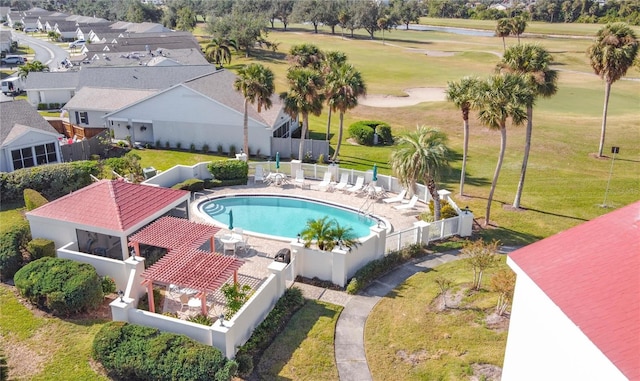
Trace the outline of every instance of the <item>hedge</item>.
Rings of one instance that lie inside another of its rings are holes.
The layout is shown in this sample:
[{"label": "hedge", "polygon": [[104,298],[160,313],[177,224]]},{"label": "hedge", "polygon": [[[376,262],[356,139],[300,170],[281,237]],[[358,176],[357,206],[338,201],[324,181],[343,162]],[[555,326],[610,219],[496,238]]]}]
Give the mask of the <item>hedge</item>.
[{"label": "hedge", "polygon": [[66,259],[45,257],[29,263],[15,273],[14,280],[15,284],[21,295],[40,308],[50,311],[54,314],[66,316],[96,308],[102,303],[104,296],[102,289],[101,280],[96,271],[91,265]]},{"label": "hedge", "polygon": [[217,348],[196,342],[184,335],[162,332],[158,329],[129,324],[122,322],[112,322],[104,325],[96,335],[93,342],[93,357],[102,364],[112,378],[124,380],[207,380],[226,381],[231,380],[237,370],[237,363],[231,360],[227,360]]},{"label": "hedge", "polygon": [[359,144],[366,145],[374,145],[374,135],[377,134],[379,138],[379,144],[393,144],[394,140],[391,131],[391,127],[385,122],[373,120],[357,121],[350,125],[348,130],[351,137],[355,139]]},{"label": "hedge", "polygon": [[31,239],[30,227],[27,221],[23,220],[21,223],[11,227],[10,229],[0,236],[0,281],[5,281],[13,278],[16,272],[19,270],[23,263],[22,251],[26,246],[27,242]]},{"label": "hedge", "polygon": [[267,316],[254,330],[250,338],[243,346],[239,347],[236,357],[238,364],[238,373],[244,377],[250,375],[253,371],[254,362],[258,360],[261,355],[271,343],[277,335],[283,331],[293,314],[304,305],[305,300],[300,289],[295,286],[286,290],[284,294],[276,303],[273,309]]},{"label": "hedge", "polygon": [[171,187],[173,189],[192,191],[200,191],[204,190],[205,186],[205,184],[204,180],[201,180],[196,178],[192,178],[184,181],[180,183],[176,184]]},{"label": "hedge", "polygon": [[99,172],[99,167],[97,162],[91,161],[79,161],[75,162],[45,165],[21,169],[8,173],[4,172],[0,172],[0,202],[19,202],[23,201],[23,194],[25,189],[32,189],[40,193],[48,200],[53,200],[77,190],[88,185],[92,182],[90,175],[98,176]]},{"label": "hedge", "polygon": [[208,169],[214,178],[223,182],[223,183],[228,180],[237,181],[243,181],[239,184],[246,184],[248,180],[248,165],[246,162],[239,160],[225,160],[221,161],[215,161],[208,164]]},{"label": "hedge", "polygon": [[33,210],[39,207],[48,203],[48,200],[38,192],[32,189],[24,189],[23,194],[25,205],[26,210],[29,211]]},{"label": "hedge", "polygon": [[56,257],[55,245],[54,241],[48,239],[40,238],[36,238],[28,242],[27,247],[27,251],[29,252],[31,260],[36,260],[45,257]]},{"label": "hedge", "polygon": [[380,259],[372,261],[367,264],[358,270],[348,284],[346,290],[350,294],[355,294],[369,285],[373,281],[391,270],[397,266],[413,258],[419,257],[425,255],[424,248],[421,244],[414,244],[406,247],[399,251],[393,252]]}]

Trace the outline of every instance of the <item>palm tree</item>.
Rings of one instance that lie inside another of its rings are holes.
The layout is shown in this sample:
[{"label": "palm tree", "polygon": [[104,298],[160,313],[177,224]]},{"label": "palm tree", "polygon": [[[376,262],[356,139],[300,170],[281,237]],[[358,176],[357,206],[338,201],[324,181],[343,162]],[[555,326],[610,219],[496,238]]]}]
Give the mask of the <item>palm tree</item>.
[{"label": "palm tree", "polygon": [[505,37],[509,36],[511,32],[511,27],[510,20],[507,18],[502,18],[497,21],[496,30],[495,29],[496,36],[501,37],[503,41],[503,49],[506,50],[506,44]]},{"label": "palm tree", "polygon": [[518,44],[520,44],[520,35],[523,34],[526,28],[527,24],[526,19],[522,16],[517,16],[510,19],[510,32],[511,34],[515,34],[517,36]]},{"label": "palm tree", "polygon": [[204,47],[205,57],[209,62],[213,62],[217,67],[222,67],[224,63],[230,64],[232,55],[231,48],[238,52],[238,47],[235,40],[222,38],[214,38]]},{"label": "palm tree", "polygon": [[501,138],[500,151],[487,203],[484,227],[488,225],[490,218],[490,209],[505,153],[507,140],[506,131],[506,121],[510,117],[513,125],[522,125],[526,119],[526,113],[524,109],[527,105],[533,103],[533,92],[522,76],[510,74],[495,75],[480,84],[479,97],[473,101],[472,107],[479,110],[479,121],[492,130],[499,130]]},{"label": "palm tree", "polygon": [[248,103],[257,104],[257,111],[261,112],[262,108],[269,109],[272,104],[271,97],[274,92],[274,75],[271,69],[264,67],[263,65],[254,63],[246,66],[238,70],[238,76],[234,82],[234,88],[242,93],[244,98],[244,116],[243,120],[244,136],[244,152],[249,156],[248,119]]},{"label": "palm tree", "polygon": [[438,193],[437,180],[442,172],[449,169],[449,150],[445,144],[447,139],[445,134],[437,130],[424,126],[419,126],[416,131],[399,136],[398,141],[399,147],[391,153],[390,162],[393,173],[404,186],[412,192],[414,192],[418,181],[422,181],[426,185],[431,196],[434,201],[434,219],[439,221],[441,207]]},{"label": "palm tree", "polygon": [[[346,54],[340,51],[330,51],[325,53],[323,63],[321,70],[324,76],[327,77],[336,66],[340,66],[346,62],[347,58]],[[330,107],[328,113],[327,125],[326,140],[329,141],[330,139],[330,132],[332,111]],[[328,101],[332,97],[328,89],[330,85],[326,84],[326,97]]]},{"label": "palm tree", "polygon": [[310,113],[317,116],[321,114],[325,96],[323,92],[324,80],[319,72],[308,68],[294,68],[289,69],[287,73],[287,78],[290,88],[288,92],[281,93],[280,96],[284,103],[284,110],[293,118],[297,119],[299,113],[302,114],[303,122],[300,140],[298,159],[302,160],[304,153],[304,142],[308,129],[308,118]]},{"label": "palm tree", "polygon": [[357,238],[352,227],[348,226],[342,226],[334,219],[329,220],[328,216],[316,219],[308,219],[305,228],[301,231],[300,236],[303,239],[305,247],[310,247],[314,241],[320,250],[327,251],[332,251],[337,244],[342,248],[350,249],[360,244]]},{"label": "palm tree", "polygon": [[479,80],[475,77],[463,77],[460,81],[454,82],[448,82],[448,86],[446,91],[447,99],[452,102],[460,109],[462,113],[464,137],[463,148],[463,157],[460,181],[460,195],[463,196],[463,192],[466,172],[466,165],[468,153],[469,131],[469,114],[472,102],[476,96]]},{"label": "palm tree", "polygon": [[40,72],[47,71],[48,67],[44,65],[41,61],[35,60],[34,61],[28,62],[18,67],[18,76],[23,79],[27,77],[30,72]]},{"label": "palm tree", "polygon": [[358,97],[366,94],[366,85],[360,73],[350,64],[345,63],[334,68],[327,76],[327,102],[331,110],[335,111],[339,111],[339,122],[338,139],[332,160],[335,161],[339,154],[343,133],[343,129],[344,115],[346,111],[355,108],[358,104]]},{"label": "palm tree", "polygon": [[609,24],[599,30],[596,37],[596,41],[588,48],[587,53],[590,58],[590,62],[594,72],[604,79],[605,83],[605,92],[601,134],[598,153],[598,157],[602,157],[603,152],[606,128],[606,121],[611,85],[626,74],[627,70],[632,66],[638,53],[638,43],[634,31],[625,23],[618,22]]},{"label": "palm tree", "polygon": [[[524,44],[511,47],[506,50],[501,61],[497,67],[498,71],[522,75],[532,90],[535,96],[549,97],[557,93],[557,72],[549,67],[553,59],[550,53],[539,45],[529,44]],[[533,104],[527,104],[527,119],[526,134],[524,152],[521,174],[515,198],[513,204],[513,208],[519,208],[526,174],[531,143],[532,129]]]},{"label": "palm tree", "polygon": [[324,57],[324,53],[316,46],[312,44],[299,44],[291,47],[288,58],[294,67],[311,68],[318,70],[321,68]]}]

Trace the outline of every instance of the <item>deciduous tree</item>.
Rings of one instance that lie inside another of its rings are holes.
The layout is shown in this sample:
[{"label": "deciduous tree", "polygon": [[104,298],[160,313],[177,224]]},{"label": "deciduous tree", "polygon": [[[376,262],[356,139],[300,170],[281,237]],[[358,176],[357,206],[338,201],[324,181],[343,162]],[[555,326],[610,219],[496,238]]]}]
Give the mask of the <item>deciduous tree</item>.
[{"label": "deciduous tree", "polygon": [[485,270],[495,265],[497,258],[499,241],[495,241],[488,243],[486,243],[480,239],[475,241],[467,241],[461,250],[464,260],[472,269],[474,274],[472,286],[473,290],[481,290],[482,278]]}]

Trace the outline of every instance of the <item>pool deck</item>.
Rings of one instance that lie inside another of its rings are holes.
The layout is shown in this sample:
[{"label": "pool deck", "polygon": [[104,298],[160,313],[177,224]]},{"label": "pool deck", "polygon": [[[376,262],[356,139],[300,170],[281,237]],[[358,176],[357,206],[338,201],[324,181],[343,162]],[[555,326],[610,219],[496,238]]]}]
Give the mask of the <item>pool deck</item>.
[{"label": "pool deck", "polygon": [[[307,186],[303,189],[290,182],[281,186],[267,184],[260,182],[255,183],[250,176],[248,185],[209,189],[195,194],[195,199],[191,201],[190,216],[191,220],[202,223],[214,224],[213,219],[207,216],[203,216],[197,209],[200,202],[215,196],[232,194],[257,194],[292,195],[329,202],[357,210],[361,207],[368,197],[366,193],[354,194],[337,190],[331,191],[319,190],[317,184],[321,181],[306,180]],[[248,235],[249,250],[238,252],[236,256],[246,262],[239,271],[240,284],[248,284],[255,290],[270,273],[267,268],[279,250],[283,248],[288,248],[290,243]],[[386,193],[375,201],[369,211],[373,214],[385,218],[392,226],[392,231],[397,231],[412,227],[417,218],[418,214],[429,209],[424,203],[418,202],[414,209],[400,211],[392,207],[400,203],[387,204],[382,202],[383,198],[396,196],[392,193]],[[228,229],[223,228],[216,236],[216,252],[223,252],[223,245],[217,238],[230,233]],[[314,288],[299,285],[310,298],[314,296],[310,294],[320,292]],[[342,304],[337,296],[333,297],[331,291],[326,289],[328,301],[334,300],[338,304]]]}]

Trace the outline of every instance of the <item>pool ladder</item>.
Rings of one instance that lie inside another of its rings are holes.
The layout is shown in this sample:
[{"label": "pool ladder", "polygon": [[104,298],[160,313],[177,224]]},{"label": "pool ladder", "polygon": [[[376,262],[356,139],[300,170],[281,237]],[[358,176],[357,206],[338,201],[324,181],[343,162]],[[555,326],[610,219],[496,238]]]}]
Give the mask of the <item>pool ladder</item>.
[{"label": "pool ladder", "polygon": [[[358,211],[359,214],[368,215],[372,215],[375,202],[375,199],[374,199],[367,197],[364,202],[361,206]],[[369,212],[370,208],[372,210]]]}]

